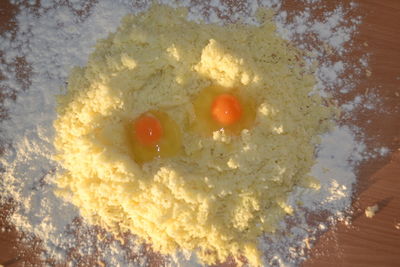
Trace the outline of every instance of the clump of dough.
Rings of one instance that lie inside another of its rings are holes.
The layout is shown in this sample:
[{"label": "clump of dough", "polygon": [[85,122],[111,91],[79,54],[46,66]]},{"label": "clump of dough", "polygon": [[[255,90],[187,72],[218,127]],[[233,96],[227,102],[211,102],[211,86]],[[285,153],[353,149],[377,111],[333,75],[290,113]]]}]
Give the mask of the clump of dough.
[{"label": "clump of dough", "polygon": [[377,204],[376,204],[372,206],[368,206],[365,210],[365,216],[368,218],[373,218],[375,215],[377,211],[378,213],[379,208]]},{"label": "clump of dough", "polygon": [[[58,117],[54,124],[56,130],[55,145],[59,152],[57,158],[66,170],[58,178],[59,194],[69,199],[80,209],[82,216],[91,223],[100,225],[116,233],[128,231],[151,243],[154,249],[163,253],[173,253],[178,249],[196,251],[200,259],[207,264],[223,261],[230,255],[237,259],[244,254],[252,265],[261,265],[261,253],[257,247],[257,238],[264,232],[273,232],[285,215],[293,213],[287,202],[287,195],[297,185],[315,187],[315,182],[308,174],[314,162],[314,149],[319,140],[318,135],[328,130],[332,111],[319,96],[311,93],[315,82],[311,71],[304,68],[300,52],[276,35],[270,12],[264,12],[260,27],[237,24],[225,26],[198,24],[186,20],[186,10],[155,5],[147,12],[137,16],[127,15],[118,30],[98,42],[85,67],[75,67],[69,77],[67,93],[59,98]],[[252,128],[243,130],[239,136],[226,136],[220,131],[206,138],[188,129],[196,120],[192,101],[201,90],[210,85],[237,88],[257,101],[256,121]],[[124,132],[125,124],[147,110],[162,110],[178,123],[182,133],[183,153],[173,158],[156,159],[141,166],[131,157]]]}]

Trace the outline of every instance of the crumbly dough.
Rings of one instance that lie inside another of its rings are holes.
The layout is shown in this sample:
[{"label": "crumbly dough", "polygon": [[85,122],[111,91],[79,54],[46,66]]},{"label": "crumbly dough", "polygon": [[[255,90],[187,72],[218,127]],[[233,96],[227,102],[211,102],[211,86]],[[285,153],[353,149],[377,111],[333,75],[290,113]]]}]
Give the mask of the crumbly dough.
[{"label": "crumbly dough", "polygon": [[377,204],[376,204],[372,206],[368,206],[365,210],[365,216],[368,218],[373,218],[375,215],[377,211],[378,213],[379,208]]},{"label": "crumbly dough", "polygon": [[[201,261],[208,264],[223,261],[230,255],[238,259],[242,254],[255,266],[262,263],[256,239],[264,232],[273,232],[285,215],[293,213],[286,196],[297,186],[318,188],[318,184],[308,174],[314,162],[314,149],[319,140],[318,136],[329,128],[332,109],[317,95],[311,93],[315,82],[311,70],[305,70],[301,52],[276,35],[271,11],[260,12],[260,26],[237,24],[222,26],[186,21],[187,10],[155,5],[149,10],[137,16],[127,15],[118,30],[98,42],[85,67],[74,67],[68,81],[67,93],[59,98],[58,117],[54,124],[56,130],[55,145],[59,152],[56,157],[66,170],[58,176],[59,194],[73,202],[89,222],[100,225],[115,233],[130,231],[151,244],[155,250],[165,253],[173,253],[178,249],[195,251]],[[255,100],[257,112],[253,127],[243,130],[239,136],[228,136],[221,130],[207,137],[189,130],[196,119],[192,101],[200,91],[210,85],[236,88]],[[140,165],[131,158],[123,125],[147,110],[162,110],[177,122],[182,133],[183,153],[175,157],[159,159]]]}]

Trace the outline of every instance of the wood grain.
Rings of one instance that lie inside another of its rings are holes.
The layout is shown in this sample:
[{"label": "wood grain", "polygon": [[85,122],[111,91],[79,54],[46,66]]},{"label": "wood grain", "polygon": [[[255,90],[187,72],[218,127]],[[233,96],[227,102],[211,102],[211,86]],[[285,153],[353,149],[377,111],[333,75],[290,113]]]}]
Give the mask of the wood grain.
[{"label": "wood grain", "polygon": [[[352,55],[355,60],[364,53],[369,53],[371,57],[369,66],[373,75],[369,77],[365,76],[356,91],[343,97],[342,101],[346,101],[368,89],[374,91],[379,98],[385,111],[379,112],[375,110],[364,110],[354,115],[351,121],[361,128],[366,133],[368,145],[389,147],[391,152],[385,157],[372,159],[359,166],[357,190],[355,194],[353,207],[355,211],[351,225],[339,224],[321,236],[310,252],[310,258],[302,265],[306,267],[333,266],[400,266],[400,48],[400,0],[359,0],[353,16],[363,15],[363,22],[360,26],[360,32],[355,38],[355,44],[363,47]],[[0,263],[8,266],[39,265],[45,264],[34,255],[40,253],[40,246],[33,244],[31,248],[22,247],[17,241],[21,234],[16,231],[5,219],[12,208],[11,204],[3,206],[0,213],[0,228],[4,227],[6,231],[0,233]],[[17,9],[4,0],[0,0],[0,33],[11,29],[16,26],[12,20],[16,13]],[[375,217],[369,219],[364,216],[364,208],[377,203],[380,208]],[[348,4],[348,0],[328,2],[332,4],[342,3]],[[155,266],[160,265],[161,260],[156,260],[151,265]],[[295,5],[293,1],[285,1],[286,6]],[[4,98],[0,90],[0,99]]]},{"label": "wood grain", "polygon": [[[358,13],[364,16],[356,42],[369,44],[363,50],[371,55],[369,66],[373,74],[360,83],[355,94],[361,93],[367,88],[375,89],[380,98],[382,106],[387,112],[365,111],[358,114],[355,123],[362,128],[368,137],[367,142],[372,145],[381,145],[389,147],[391,152],[387,157],[371,160],[362,164],[359,169],[357,192],[354,201],[353,207],[356,212],[353,217],[351,226],[340,224],[323,235],[315,245],[310,254],[310,259],[302,265],[306,267],[329,266],[400,266],[400,206],[400,64],[400,1],[395,0],[391,1],[367,0],[369,1],[359,1]],[[364,213],[364,208],[377,203],[380,208],[376,215],[371,219],[365,218]]]}]

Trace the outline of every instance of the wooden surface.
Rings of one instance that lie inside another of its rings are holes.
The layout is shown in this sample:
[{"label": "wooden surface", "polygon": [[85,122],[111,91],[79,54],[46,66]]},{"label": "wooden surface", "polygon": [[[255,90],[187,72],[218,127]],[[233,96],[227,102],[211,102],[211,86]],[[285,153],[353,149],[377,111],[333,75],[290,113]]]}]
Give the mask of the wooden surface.
[{"label": "wooden surface", "polygon": [[[366,78],[359,86],[356,94],[364,91],[368,88],[375,90],[383,102],[383,106],[388,112],[381,113],[374,110],[369,111],[365,110],[356,115],[355,124],[363,128],[368,138],[368,144],[377,146],[382,145],[387,146],[392,151],[385,157],[370,160],[360,165],[357,191],[353,206],[356,211],[350,226],[339,224],[336,229],[332,229],[321,237],[311,252],[311,258],[303,265],[308,267],[327,266],[400,266],[400,109],[400,0],[369,0],[367,1],[358,1],[360,4],[358,13],[364,16],[363,22],[360,26],[360,35],[356,38],[358,43],[368,43],[363,50],[371,54],[370,61],[371,76]],[[364,217],[365,207],[378,203],[380,208],[375,217],[371,219]],[[371,123],[366,122],[370,119]]]},{"label": "wooden surface", "polygon": [[[363,110],[350,119],[365,131],[367,138],[367,144],[378,147],[385,146],[389,148],[390,152],[387,156],[373,159],[363,163],[358,170],[359,179],[353,205],[355,210],[351,226],[341,224],[322,235],[310,252],[310,258],[302,265],[307,267],[316,266],[400,266],[400,0],[358,0],[359,5],[353,16],[364,15],[363,22],[360,26],[360,33],[356,37],[356,42],[363,48],[352,56],[356,58],[365,52],[371,54],[369,67],[372,72],[370,77],[365,76],[355,92],[344,97],[341,101],[345,101],[367,90],[374,90],[383,104],[385,112],[378,112],[374,110]],[[28,265],[39,262],[32,255],[41,250],[35,242],[31,247],[21,247],[16,240],[19,235],[5,220],[6,215],[12,210],[12,205],[6,205],[0,211],[0,228],[5,227],[6,231],[0,233],[0,263],[9,266],[23,266],[24,261]],[[6,0],[0,0],[0,33],[13,27],[12,19],[16,11]],[[364,208],[377,203],[380,208],[375,217],[369,219],[364,216]],[[335,3],[347,3],[350,1],[331,1]],[[286,1],[287,6],[294,5],[292,1]],[[157,260],[152,265],[157,266]],[[0,98],[3,96],[0,90]]]}]

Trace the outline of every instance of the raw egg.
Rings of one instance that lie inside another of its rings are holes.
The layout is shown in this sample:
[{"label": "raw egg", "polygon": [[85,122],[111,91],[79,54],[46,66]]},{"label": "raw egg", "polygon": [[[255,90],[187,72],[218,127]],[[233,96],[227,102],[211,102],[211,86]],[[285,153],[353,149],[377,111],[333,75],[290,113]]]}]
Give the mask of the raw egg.
[{"label": "raw egg", "polygon": [[256,112],[255,111],[255,105],[254,101],[236,88],[226,88],[214,85],[204,88],[194,100],[193,103],[196,116],[196,121],[193,123],[195,128],[202,133],[209,134],[217,130],[222,129],[231,134],[239,134],[243,129],[250,128],[254,122]]},{"label": "raw egg", "polygon": [[127,130],[128,138],[131,148],[133,158],[138,163],[144,163],[156,158],[172,157],[180,153],[181,149],[181,134],[178,126],[166,113],[159,111],[149,111],[142,114],[128,124]]}]

